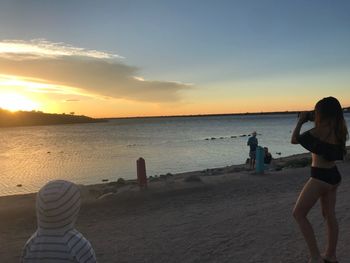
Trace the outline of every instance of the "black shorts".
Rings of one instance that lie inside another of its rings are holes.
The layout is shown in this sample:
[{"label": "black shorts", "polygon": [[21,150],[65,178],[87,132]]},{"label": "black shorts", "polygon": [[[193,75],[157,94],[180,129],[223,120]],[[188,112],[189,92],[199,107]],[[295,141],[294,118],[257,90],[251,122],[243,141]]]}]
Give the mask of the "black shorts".
[{"label": "black shorts", "polygon": [[341,181],[341,176],[336,166],[331,167],[333,168],[327,168],[311,167],[311,177],[315,179],[317,179],[332,185],[336,185],[340,183]]},{"label": "black shorts", "polygon": [[250,151],[249,153],[249,157],[252,159],[256,159],[256,151]]}]

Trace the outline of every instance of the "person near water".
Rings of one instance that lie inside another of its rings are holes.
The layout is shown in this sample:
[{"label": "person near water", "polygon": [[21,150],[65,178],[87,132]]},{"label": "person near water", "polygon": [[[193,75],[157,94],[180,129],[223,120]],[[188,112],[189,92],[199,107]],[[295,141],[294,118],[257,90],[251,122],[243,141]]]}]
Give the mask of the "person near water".
[{"label": "person near water", "polygon": [[268,147],[264,147],[264,168],[265,170],[269,170],[272,160],[272,155],[269,151]]},{"label": "person near water", "polygon": [[257,134],[255,130],[249,138],[247,144],[250,148],[249,155],[250,159],[249,160],[249,167],[250,169],[254,169],[255,165],[256,155],[256,151],[258,144],[258,139],[256,138]]},{"label": "person near water", "polygon": [[264,164],[268,164],[267,165],[271,164],[272,158],[272,156],[270,152],[269,151],[268,147],[264,147]]},{"label": "person near water", "polygon": [[[336,217],[335,210],[337,190],[341,182],[341,175],[338,170],[335,161],[343,159],[346,152],[346,141],[348,138],[348,132],[341,105],[337,99],[333,97],[326,97],[316,103],[314,112],[302,112],[299,116],[297,124],[292,135],[291,144],[300,144],[306,149],[311,152],[312,157],[311,172],[311,176],[304,186],[298,198],[293,211],[293,215],[300,228],[308,247],[310,255],[309,263],[324,263],[337,262],[336,250],[338,238],[338,223]],[[327,242],[325,250],[323,254],[319,250],[314,232],[312,226],[307,218],[308,213],[318,200],[320,200],[323,218],[325,218],[327,230]],[[301,126],[308,121],[314,121],[314,127],[300,135]]]}]

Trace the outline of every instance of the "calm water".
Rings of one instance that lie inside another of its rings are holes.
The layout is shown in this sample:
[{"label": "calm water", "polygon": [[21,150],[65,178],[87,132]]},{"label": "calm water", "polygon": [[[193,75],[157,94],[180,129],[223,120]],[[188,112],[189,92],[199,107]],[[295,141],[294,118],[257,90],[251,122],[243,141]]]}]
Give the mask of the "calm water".
[{"label": "calm water", "polygon": [[[108,123],[10,128],[0,129],[0,195],[35,192],[49,180],[60,178],[72,180],[77,183],[88,184],[99,183],[103,179],[115,180],[120,177],[127,179],[136,178],[136,159],[142,157],[146,159],[147,175],[155,175],[205,169],[244,163],[248,155],[247,137],[238,137],[257,129],[259,144],[263,146],[268,146],[274,157],[279,157],[278,152],[283,156],[304,152],[300,146],[289,144],[291,131],[294,127],[297,117],[293,115],[274,115],[270,116],[227,116],[213,117],[130,119],[112,120]],[[346,114],[347,122],[350,123],[350,115]],[[213,137],[218,138],[214,140],[205,140]],[[22,188],[16,185],[22,183]]]}]

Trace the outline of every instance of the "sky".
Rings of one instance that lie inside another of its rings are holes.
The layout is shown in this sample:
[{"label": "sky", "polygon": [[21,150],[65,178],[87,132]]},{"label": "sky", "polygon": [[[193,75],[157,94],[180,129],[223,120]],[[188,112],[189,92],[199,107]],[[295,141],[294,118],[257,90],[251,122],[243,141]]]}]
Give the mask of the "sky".
[{"label": "sky", "polygon": [[344,107],[350,106],[350,1],[302,0],[289,1],[283,0],[238,0],[224,1],[188,0],[184,1],[152,0],[99,1],[79,0],[46,1],[36,0],[1,0],[0,8],[0,107],[12,110],[36,110],[55,113],[73,113],[97,117],[156,116],[299,110],[312,109],[316,101],[326,96],[336,96]]}]

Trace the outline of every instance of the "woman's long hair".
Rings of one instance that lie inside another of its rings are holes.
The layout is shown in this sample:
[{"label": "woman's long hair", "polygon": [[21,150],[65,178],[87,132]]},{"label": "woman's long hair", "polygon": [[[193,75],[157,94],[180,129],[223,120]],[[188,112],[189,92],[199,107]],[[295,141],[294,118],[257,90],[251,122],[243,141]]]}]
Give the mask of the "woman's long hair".
[{"label": "woman's long hair", "polygon": [[329,121],[332,130],[333,130],[338,142],[342,145],[345,155],[346,153],[346,141],[348,138],[348,131],[345,119],[344,118],[343,110],[339,102],[336,98],[332,97],[326,97],[317,102],[315,106],[316,117],[315,122],[316,128],[320,123],[322,121]]}]

